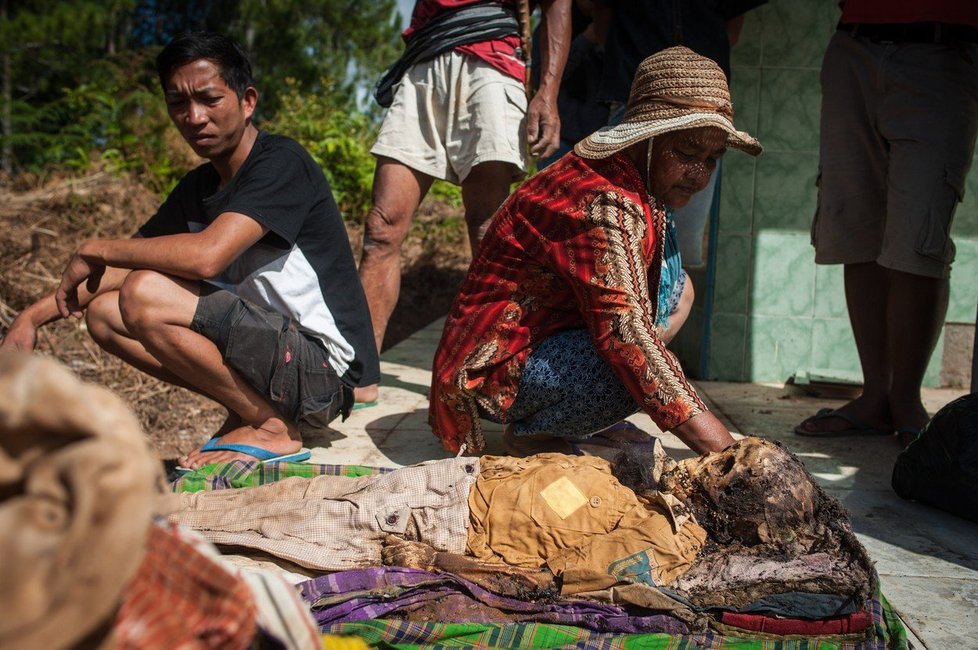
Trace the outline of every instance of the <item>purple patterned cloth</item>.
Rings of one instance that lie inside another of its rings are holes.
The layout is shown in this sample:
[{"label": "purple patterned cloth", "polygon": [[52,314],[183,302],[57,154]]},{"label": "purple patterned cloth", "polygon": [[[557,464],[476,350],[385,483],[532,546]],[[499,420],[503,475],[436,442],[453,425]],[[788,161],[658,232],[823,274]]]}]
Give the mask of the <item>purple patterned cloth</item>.
[{"label": "purple patterned cloth", "polygon": [[689,630],[684,623],[670,615],[631,616],[620,606],[581,600],[563,600],[555,602],[529,602],[494,594],[465,579],[446,573],[434,573],[416,569],[396,567],[371,567],[328,574],[299,584],[302,597],[310,606],[314,616],[321,628],[340,623],[389,617],[400,618],[397,614],[423,608],[437,622],[534,622],[577,626],[600,632],[623,633],[665,632],[671,634],[686,634]]}]

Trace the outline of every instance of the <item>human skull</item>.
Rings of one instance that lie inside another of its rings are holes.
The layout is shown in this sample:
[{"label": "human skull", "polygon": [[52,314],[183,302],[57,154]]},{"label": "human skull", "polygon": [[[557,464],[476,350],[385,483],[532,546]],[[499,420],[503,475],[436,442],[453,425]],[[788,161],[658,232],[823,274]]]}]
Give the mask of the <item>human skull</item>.
[{"label": "human skull", "polygon": [[780,444],[754,437],[748,437],[721,451],[681,461],[675,470],[667,473],[661,478],[660,489],[673,494],[686,503],[713,540],[722,544],[738,543],[747,546],[769,544],[785,548],[810,545],[813,534],[814,516],[818,491],[803,464]]}]

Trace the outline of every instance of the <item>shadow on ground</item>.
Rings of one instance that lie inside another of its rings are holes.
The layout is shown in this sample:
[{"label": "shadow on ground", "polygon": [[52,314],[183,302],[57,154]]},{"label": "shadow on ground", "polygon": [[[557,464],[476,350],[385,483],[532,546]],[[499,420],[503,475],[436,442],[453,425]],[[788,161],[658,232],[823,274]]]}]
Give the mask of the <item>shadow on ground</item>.
[{"label": "shadow on ground", "polygon": [[400,295],[386,332],[383,347],[385,351],[393,347],[433,321],[447,314],[454,298],[465,276],[465,271],[457,268],[445,268],[440,265],[434,252],[427,252],[420,260],[402,274]]}]

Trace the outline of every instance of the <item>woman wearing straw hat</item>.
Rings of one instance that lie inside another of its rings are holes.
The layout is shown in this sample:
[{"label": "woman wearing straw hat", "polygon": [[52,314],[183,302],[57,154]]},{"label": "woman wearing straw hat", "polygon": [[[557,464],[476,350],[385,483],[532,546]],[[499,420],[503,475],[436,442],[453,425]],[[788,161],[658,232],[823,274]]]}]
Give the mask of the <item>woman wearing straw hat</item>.
[{"label": "woman wearing straw hat", "polygon": [[720,156],[731,146],[756,156],[762,148],[753,137],[734,128],[726,77],[716,63],[680,46],[658,52],[642,62],[635,76],[623,122],[600,130],[578,143],[573,151],[522,185],[496,213],[446,322],[434,362],[429,422],[447,449],[476,453],[485,447],[479,418],[506,423],[506,450],[517,456],[546,451],[576,452],[573,441],[589,437],[642,408],[663,431],[672,431],[698,454],[723,449],[734,441],[729,432],[705,407],[667,347],[670,315],[685,280],[669,248],[669,211],[682,206],[705,185]]}]

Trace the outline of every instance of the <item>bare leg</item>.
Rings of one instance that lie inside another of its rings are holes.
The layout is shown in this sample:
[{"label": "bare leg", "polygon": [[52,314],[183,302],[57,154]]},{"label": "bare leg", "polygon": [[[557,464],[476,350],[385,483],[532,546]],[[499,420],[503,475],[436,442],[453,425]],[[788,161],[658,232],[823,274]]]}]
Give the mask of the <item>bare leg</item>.
[{"label": "bare leg", "polygon": [[810,432],[826,432],[843,431],[853,427],[853,421],[885,431],[893,428],[889,414],[888,399],[892,378],[887,330],[887,312],[889,285],[887,270],[874,262],[844,265],[844,283],[849,317],[864,378],[863,392],[860,396],[836,410],[847,417],[831,417],[805,420],[800,426]]},{"label": "bare leg", "polygon": [[461,185],[465,216],[471,250],[474,257],[491,218],[509,195],[514,169],[510,163],[492,161],[479,164],[472,169]]},{"label": "bare leg", "polygon": [[363,403],[376,401],[379,393],[377,384],[372,384],[372,385],[354,388],[354,402]]},{"label": "bare leg", "polygon": [[844,276],[847,307],[863,375],[864,386],[861,396],[839,410],[855,417],[860,421],[881,428],[893,426],[888,411],[888,397],[892,381],[892,373],[888,334],[887,314],[890,298],[889,275],[887,270],[874,262],[844,265]]},{"label": "bare leg", "polygon": [[401,272],[400,249],[418,205],[430,187],[433,179],[390,158],[379,157],[374,177],[373,194],[373,204],[366,217],[363,249],[359,269],[360,279],[364,289],[371,315],[373,329],[378,352],[382,349],[383,339],[390,316],[394,309],[399,293]]},{"label": "bare leg", "polygon": [[[94,325],[93,337],[109,351],[153,375],[211,397],[229,410],[229,417],[222,430],[228,430],[222,441],[250,444],[281,454],[297,451],[301,446],[301,438],[294,424],[283,419],[273,407],[239,375],[225,364],[220,352],[213,342],[189,328],[197,305],[198,287],[196,283],[149,271],[133,271],[113,301],[108,299],[89,312],[89,322]],[[196,452],[180,459],[181,464],[192,468],[212,462],[252,458],[235,452]]]},{"label": "bare leg", "polygon": [[[864,377],[864,387],[861,396],[837,410],[859,421],[880,429],[921,428],[928,418],[920,393],[923,377],[937,341],[946,313],[948,297],[948,283],[946,279],[931,278],[887,269],[875,263],[845,265],[845,284],[848,310]],[[826,418],[816,424],[819,429],[832,431],[850,428],[851,424],[841,418]]]},{"label": "bare leg", "polygon": [[[86,308],[86,322],[90,336],[103,349],[140,370],[164,382],[179,386],[209,398],[211,396],[195,386],[186,382],[178,376],[170,372],[137,341],[128,330],[123,322],[119,307],[119,292],[115,291],[99,295]],[[245,424],[238,415],[229,411],[224,423],[212,436],[219,437]]]},{"label": "bare leg", "polygon": [[948,302],[948,280],[888,270],[890,285],[887,317],[888,323],[887,336],[892,377],[888,406],[893,425],[898,430],[922,429],[929,417],[921,398],[921,387],[926,369],[932,355],[945,319]]},{"label": "bare leg", "polygon": [[114,291],[99,295],[90,302],[85,313],[87,328],[92,339],[103,349],[140,370],[162,381],[179,386],[210,398],[210,396],[163,367],[159,360],[148,352],[139,341],[134,338],[123,322],[119,307],[119,291]]}]

